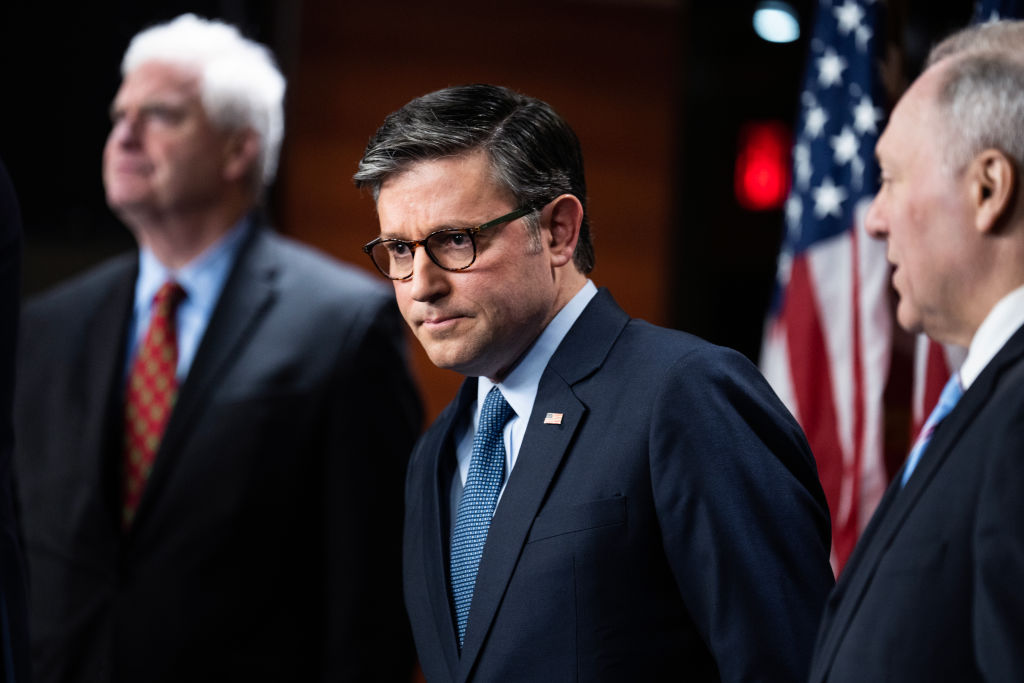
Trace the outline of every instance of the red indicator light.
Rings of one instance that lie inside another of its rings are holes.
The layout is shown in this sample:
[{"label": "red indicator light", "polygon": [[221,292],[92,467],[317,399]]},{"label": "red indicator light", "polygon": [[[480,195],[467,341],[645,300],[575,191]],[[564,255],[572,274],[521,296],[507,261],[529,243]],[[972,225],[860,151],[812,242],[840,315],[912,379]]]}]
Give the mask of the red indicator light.
[{"label": "red indicator light", "polygon": [[740,131],[735,173],[735,194],[740,205],[748,209],[758,211],[780,209],[785,201],[790,187],[790,134],[788,128],[780,122],[756,122],[744,124]]}]

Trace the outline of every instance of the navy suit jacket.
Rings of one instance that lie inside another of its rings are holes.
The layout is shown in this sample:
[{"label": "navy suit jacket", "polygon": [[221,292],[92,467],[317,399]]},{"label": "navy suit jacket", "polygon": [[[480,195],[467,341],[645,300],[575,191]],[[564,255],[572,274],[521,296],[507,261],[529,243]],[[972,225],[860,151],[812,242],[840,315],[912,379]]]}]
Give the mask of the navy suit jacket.
[{"label": "navy suit jacket", "polygon": [[[455,463],[453,436],[476,395],[476,379],[467,379],[458,396],[420,440],[411,459],[407,481],[404,551],[405,598],[423,671],[428,681],[715,681],[793,681],[805,677],[820,611],[831,585],[829,517],[811,453],[801,430],[751,363],[737,353],[684,334],[630,319],[602,289],[586,308],[554,354],[542,376],[521,449],[491,523],[478,574],[463,651],[458,653],[448,590],[448,554],[451,519],[449,498]],[[543,424],[548,412],[562,414],[560,424]]]},{"label": "navy suit jacket", "polygon": [[11,478],[11,462],[13,446],[13,433],[11,420],[14,385],[14,363],[19,307],[21,231],[20,215],[13,189],[4,166],[0,162],[0,681],[26,683],[30,680],[26,594],[27,590],[24,564],[15,516]]},{"label": "navy suit jacket", "polygon": [[16,411],[16,470],[32,587],[33,657],[39,682],[318,681],[409,680],[413,650],[401,603],[400,553],[402,477],[421,419],[417,395],[405,368],[401,320],[389,289],[369,277],[266,230],[258,228],[242,248],[179,393],[132,527],[123,534],[119,517],[125,338],[138,266],[135,254],[118,258],[30,303],[23,316]]},{"label": "navy suit jacket", "polygon": [[936,431],[908,483],[901,491],[897,475],[871,519],[829,599],[817,641],[810,680],[840,682],[884,681],[917,682],[1024,681],[1024,331],[1021,327],[990,362]]}]

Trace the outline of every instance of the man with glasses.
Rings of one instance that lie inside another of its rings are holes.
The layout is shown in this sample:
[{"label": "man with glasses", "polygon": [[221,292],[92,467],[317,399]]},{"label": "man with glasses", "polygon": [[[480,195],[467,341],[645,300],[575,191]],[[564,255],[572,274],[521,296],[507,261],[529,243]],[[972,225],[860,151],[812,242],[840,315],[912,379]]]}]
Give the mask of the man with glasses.
[{"label": "man with glasses", "polygon": [[352,266],[345,266],[273,232],[259,208],[275,170],[283,132],[285,82],[269,50],[222,22],[184,15],[141,31],[131,42],[122,61],[123,81],[111,105],[112,125],[104,152],[103,176],[108,204],[137,238],[139,251],[118,257],[38,298],[26,307],[19,347],[15,467],[30,576],[33,673],[36,683],[404,681],[413,672],[412,644],[401,603],[400,533],[404,466],[419,429],[420,405],[404,361],[402,321],[386,287]]},{"label": "man with glasses", "polygon": [[829,519],[813,459],[800,429],[752,365],[738,353],[632,319],[586,277],[593,265],[582,156],[574,131],[545,103],[499,87],[472,84],[424,95],[388,116],[367,147],[354,179],[374,193],[382,234],[364,248],[381,274],[392,279],[400,311],[434,363],[467,375],[457,397],[421,439],[413,454],[407,479],[404,551],[405,597],[423,670],[428,681],[662,680],[801,680],[806,674],[817,619],[833,580],[829,564]]}]

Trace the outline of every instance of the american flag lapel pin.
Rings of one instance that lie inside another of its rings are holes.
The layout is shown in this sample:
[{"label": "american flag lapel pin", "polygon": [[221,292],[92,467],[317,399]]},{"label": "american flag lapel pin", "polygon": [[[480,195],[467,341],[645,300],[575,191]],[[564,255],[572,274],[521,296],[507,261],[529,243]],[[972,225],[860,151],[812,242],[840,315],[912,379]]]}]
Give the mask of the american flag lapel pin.
[{"label": "american flag lapel pin", "polygon": [[548,412],[545,416],[543,424],[560,425],[562,422],[563,417],[563,413]]}]

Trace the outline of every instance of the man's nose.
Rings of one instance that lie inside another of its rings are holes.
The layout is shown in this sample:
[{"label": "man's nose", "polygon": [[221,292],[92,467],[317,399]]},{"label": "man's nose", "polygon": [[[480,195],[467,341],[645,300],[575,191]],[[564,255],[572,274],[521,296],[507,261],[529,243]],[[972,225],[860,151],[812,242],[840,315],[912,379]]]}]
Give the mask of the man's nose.
[{"label": "man's nose", "polygon": [[423,245],[415,249],[413,256],[413,273],[411,279],[411,297],[418,301],[430,301],[435,300],[447,293],[449,287],[448,280],[450,273],[433,262]]},{"label": "man's nose", "polygon": [[869,207],[865,217],[865,231],[872,237],[878,239],[886,239],[888,232],[887,223],[885,219],[883,201],[878,193],[873,199]]},{"label": "man's nose", "polygon": [[131,145],[136,144],[140,141],[141,125],[141,117],[127,112],[120,115],[113,123],[110,135],[111,139],[117,143],[123,145]]}]

